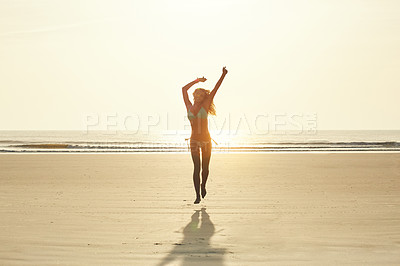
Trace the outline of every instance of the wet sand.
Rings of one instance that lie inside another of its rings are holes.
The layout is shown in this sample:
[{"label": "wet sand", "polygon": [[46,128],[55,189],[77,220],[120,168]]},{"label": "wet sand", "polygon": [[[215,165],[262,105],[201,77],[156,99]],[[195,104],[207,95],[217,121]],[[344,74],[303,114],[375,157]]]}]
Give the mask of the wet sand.
[{"label": "wet sand", "polygon": [[198,205],[193,205],[192,163],[189,154],[0,154],[0,265],[267,265],[400,265],[400,154],[380,153],[344,153],[330,154],[292,153],[294,154],[212,154],[207,197]]}]

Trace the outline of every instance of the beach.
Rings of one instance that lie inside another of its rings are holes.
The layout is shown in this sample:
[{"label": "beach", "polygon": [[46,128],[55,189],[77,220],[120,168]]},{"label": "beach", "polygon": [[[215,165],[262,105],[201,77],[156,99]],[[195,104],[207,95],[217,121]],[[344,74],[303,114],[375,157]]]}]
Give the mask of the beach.
[{"label": "beach", "polygon": [[206,198],[198,205],[192,204],[195,198],[192,180],[192,162],[189,153],[139,154],[0,154],[0,228],[0,265],[344,265],[400,265],[400,153],[217,153],[212,155]]}]

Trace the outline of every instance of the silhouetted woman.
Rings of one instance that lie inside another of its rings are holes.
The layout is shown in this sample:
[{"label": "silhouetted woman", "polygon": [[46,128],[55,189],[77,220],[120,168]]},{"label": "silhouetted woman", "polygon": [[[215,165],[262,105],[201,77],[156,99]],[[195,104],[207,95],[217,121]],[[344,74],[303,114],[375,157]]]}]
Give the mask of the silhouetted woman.
[{"label": "silhouetted woman", "polygon": [[[206,81],[206,78],[199,78],[189,83],[182,88],[183,98],[186,106],[188,118],[190,120],[192,131],[190,141],[191,154],[194,166],[193,179],[196,196],[194,204],[198,204],[201,200],[200,195],[200,188],[203,199],[206,195],[206,184],[209,172],[209,165],[211,154],[211,138],[208,129],[208,120],[207,118],[208,114],[212,115],[216,115],[213,99],[224,78],[228,72],[224,66],[222,70],[223,73],[212,91],[207,90],[200,88],[196,89],[193,94],[194,98],[194,105],[190,102],[187,91],[196,83]],[[202,181],[200,186],[200,169],[201,171]],[[200,157],[200,149],[201,151],[201,160]]]}]

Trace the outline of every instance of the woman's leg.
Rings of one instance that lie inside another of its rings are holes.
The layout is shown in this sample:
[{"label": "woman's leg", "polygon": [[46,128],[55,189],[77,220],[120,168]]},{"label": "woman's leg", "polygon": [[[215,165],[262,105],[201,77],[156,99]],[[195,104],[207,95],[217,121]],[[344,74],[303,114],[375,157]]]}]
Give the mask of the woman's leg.
[{"label": "woman's leg", "polygon": [[201,194],[203,198],[206,196],[206,183],[208,178],[209,172],[209,166],[211,154],[211,141],[208,143],[203,144],[202,149],[202,179],[201,190]]},{"label": "woman's leg", "polygon": [[201,198],[200,197],[200,169],[201,165],[200,158],[200,151],[197,143],[195,142],[191,142],[190,145],[191,151],[191,155],[194,166],[193,177],[194,186],[196,194],[196,199],[194,203],[196,204],[200,202]]}]

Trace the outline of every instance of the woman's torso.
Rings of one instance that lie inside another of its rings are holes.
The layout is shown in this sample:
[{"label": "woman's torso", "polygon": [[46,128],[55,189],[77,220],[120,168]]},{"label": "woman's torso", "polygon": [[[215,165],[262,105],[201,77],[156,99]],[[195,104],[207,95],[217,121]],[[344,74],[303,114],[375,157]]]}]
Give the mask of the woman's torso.
[{"label": "woman's torso", "polygon": [[205,141],[209,141],[210,139],[210,135],[208,129],[208,111],[206,107],[204,106],[191,106],[188,110],[188,119],[190,120],[192,131],[191,138],[192,140]]}]

